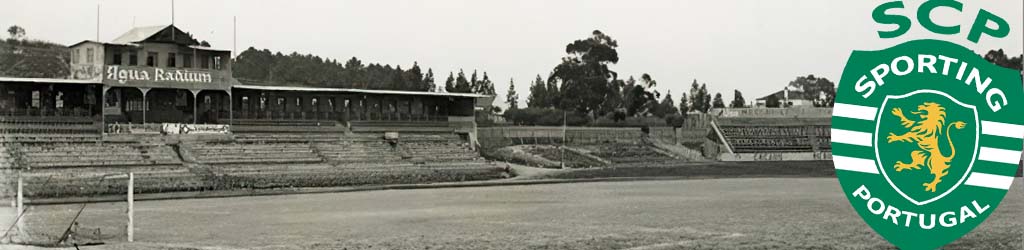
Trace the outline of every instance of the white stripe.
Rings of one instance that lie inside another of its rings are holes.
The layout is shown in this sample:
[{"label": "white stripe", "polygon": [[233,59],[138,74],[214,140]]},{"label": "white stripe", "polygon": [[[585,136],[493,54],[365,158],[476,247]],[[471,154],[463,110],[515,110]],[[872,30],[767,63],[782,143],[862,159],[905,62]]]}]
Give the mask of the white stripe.
[{"label": "white stripe", "polygon": [[1024,138],[1024,126],[1019,125],[987,121],[981,121],[982,125],[982,134],[989,135],[1012,138],[1017,139]]},{"label": "white stripe", "polygon": [[863,120],[874,121],[876,117],[876,114],[878,109],[873,107],[854,105],[851,104],[835,103],[833,110],[833,116],[857,119]]},{"label": "white stripe", "polygon": [[979,154],[978,159],[980,160],[1001,163],[1012,164],[1017,167],[1021,158],[1021,152],[1009,150],[984,147],[979,148]]},{"label": "white stripe", "polygon": [[831,131],[831,138],[832,142],[837,143],[848,144],[869,147],[873,147],[873,137],[871,133],[845,130],[832,128]]},{"label": "white stripe", "polygon": [[972,186],[991,188],[997,189],[1008,190],[1010,188],[1014,178],[1013,177],[997,175],[988,174],[973,172],[969,177],[964,184]]},{"label": "white stripe", "polygon": [[856,158],[840,156],[833,155],[833,159],[835,167],[838,170],[854,171],[857,172],[873,174],[879,174],[877,167],[874,160]]}]

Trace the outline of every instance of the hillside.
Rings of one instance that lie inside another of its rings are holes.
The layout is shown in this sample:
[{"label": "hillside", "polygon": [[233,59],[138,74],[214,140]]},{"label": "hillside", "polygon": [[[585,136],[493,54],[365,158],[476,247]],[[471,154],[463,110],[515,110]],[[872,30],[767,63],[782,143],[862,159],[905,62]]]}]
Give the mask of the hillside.
[{"label": "hillside", "polygon": [[70,69],[69,65],[70,57],[70,51],[66,46],[43,41],[21,40],[7,39],[0,42],[0,76],[13,77],[54,78],[65,78],[70,75]]}]

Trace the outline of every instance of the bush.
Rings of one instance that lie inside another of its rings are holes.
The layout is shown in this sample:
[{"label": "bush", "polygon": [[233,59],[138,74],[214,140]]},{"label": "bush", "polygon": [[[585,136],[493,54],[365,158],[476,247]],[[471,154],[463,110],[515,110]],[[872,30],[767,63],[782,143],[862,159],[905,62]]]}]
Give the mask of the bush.
[{"label": "bush", "polygon": [[538,126],[561,126],[564,120],[567,125],[572,126],[580,126],[590,124],[591,120],[587,115],[574,112],[565,112],[559,109],[525,108],[527,109],[519,109],[507,110],[504,114],[505,119],[510,122],[517,125]]},{"label": "bush", "polygon": [[665,121],[667,125],[675,128],[679,128],[682,127],[685,123],[687,119],[685,115],[676,114],[672,114],[665,117]]}]

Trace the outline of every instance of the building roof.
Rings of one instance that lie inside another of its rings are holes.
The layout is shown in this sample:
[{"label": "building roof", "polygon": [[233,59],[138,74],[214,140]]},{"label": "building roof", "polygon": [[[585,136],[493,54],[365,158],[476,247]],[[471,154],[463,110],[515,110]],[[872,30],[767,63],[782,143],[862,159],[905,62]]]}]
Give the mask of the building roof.
[{"label": "building roof", "polygon": [[103,83],[99,80],[94,79],[92,80],[63,79],[53,78],[32,78],[10,77],[4,77],[0,76],[0,82],[10,82],[33,83],[58,83],[81,84],[99,84]]},{"label": "building roof", "polygon": [[755,99],[758,100],[766,100],[773,96],[780,100],[785,98],[787,89],[789,92],[789,99],[794,100],[813,100],[818,98],[818,94],[806,93],[802,89],[796,88],[790,88],[788,85],[786,88],[760,98]]},{"label": "building roof", "polygon": [[116,44],[126,44],[137,43],[143,41],[170,26],[171,25],[164,25],[160,26],[156,26],[138,27],[132,29],[111,41],[111,43]]},{"label": "building roof", "polygon": [[445,93],[435,92],[413,91],[383,90],[356,89],[348,88],[330,88],[308,87],[271,86],[255,85],[246,85],[240,84],[234,86],[234,88],[259,90],[282,91],[306,91],[329,92],[341,92],[354,93],[377,94],[408,95],[433,96],[456,97],[479,98],[485,98],[492,97],[494,96],[469,93]]},{"label": "building roof", "polygon": [[230,52],[230,50],[221,49],[217,49],[209,47],[205,47],[197,45],[191,45],[187,47],[194,49],[207,51],[222,52]]}]

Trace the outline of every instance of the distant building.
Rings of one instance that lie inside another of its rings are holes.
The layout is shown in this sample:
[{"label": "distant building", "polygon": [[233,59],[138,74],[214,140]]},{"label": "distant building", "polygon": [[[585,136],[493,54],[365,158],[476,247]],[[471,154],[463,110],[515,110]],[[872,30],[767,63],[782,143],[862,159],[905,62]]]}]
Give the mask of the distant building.
[{"label": "distant building", "polygon": [[216,50],[203,45],[189,34],[172,25],[134,28],[109,42],[87,40],[71,45],[71,79],[100,81],[104,88],[103,110],[105,121],[113,123],[207,123],[228,117],[231,88],[239,83],[231,75],[231,52],[227,50]]},{"label": "distant building", "polygon": [[806,93],[801,89],[788,86],[782,90],[760,98],[757,98],[755,106],[760,108],[769,107],[779,108],[792,107],[815,107],[815,102],[824,99],[824,93],[821,92],[817,93]]},{"label": "distant building", "polygon": [[108,42],[88,40],[70,45],[69,79],[0,77],[0,119],[6,116],[39,119],[54,117],[64,120],[74,117],[101,124],[105,132],[115,130],[122,124],[143,124],[147,125],[184,124],[229,125],[239,120],[286,123],[290,121],[320,124],[340,124],[369,129],[409,129],[422,132],[426,130],[468,133],[475,131],[474,110],[489,110],[495,96],[481,94],[307,87],[295,87],[286,82],[241,82],[232,76],[231,51],[211,48],[173,25],[135,28]]}]

